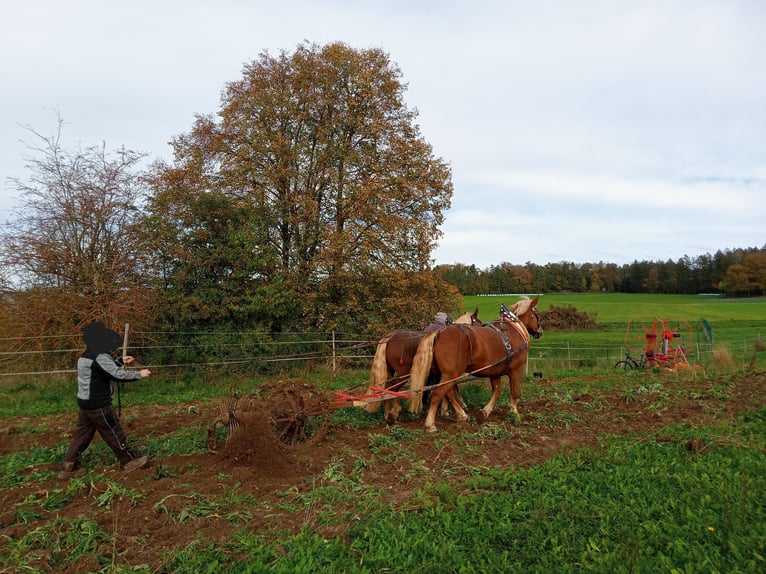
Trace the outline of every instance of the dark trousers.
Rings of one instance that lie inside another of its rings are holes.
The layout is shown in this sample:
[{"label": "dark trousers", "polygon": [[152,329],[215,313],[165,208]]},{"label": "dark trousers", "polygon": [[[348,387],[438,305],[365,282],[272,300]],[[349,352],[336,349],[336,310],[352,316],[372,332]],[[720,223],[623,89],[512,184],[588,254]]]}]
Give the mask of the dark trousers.
[{"label": "dark trousers", "polygon": [[98,409],[86,410],[80,408],[76,430],[67,453],[64,459],[64,463],[71,463],[74,469],[79,467],[82,453],[86,450],[97,432],[114,453],[118,460],[121,467],[138,456],[133,449],[128,446],[126,436],[121,426],[118,418],[112,406],[107,406]]}]

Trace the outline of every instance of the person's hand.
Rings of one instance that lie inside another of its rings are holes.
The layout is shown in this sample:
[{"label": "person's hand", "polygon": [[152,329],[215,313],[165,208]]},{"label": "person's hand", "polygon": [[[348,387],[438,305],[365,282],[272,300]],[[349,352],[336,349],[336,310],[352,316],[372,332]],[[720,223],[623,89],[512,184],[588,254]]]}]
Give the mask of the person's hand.
[{"label": "person's hand", "polygon": [[128,364],[132,363],[134,361],[134,357],[132,356],[124,356],[122,359],[123,364],[127,365]]},{"label": "person's hand", "polygon": [[151,371],[148,369],[141,369],[140,372],[142,379],[151,375]]}]

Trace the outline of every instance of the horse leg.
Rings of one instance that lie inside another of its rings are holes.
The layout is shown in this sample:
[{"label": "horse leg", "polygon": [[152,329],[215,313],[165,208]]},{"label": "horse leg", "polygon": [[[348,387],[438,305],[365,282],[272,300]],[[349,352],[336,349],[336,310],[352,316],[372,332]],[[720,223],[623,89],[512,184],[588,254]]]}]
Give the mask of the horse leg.
[{"label": "horse leg", "polygon": [[454,391],[455,397],[456,399],[459,403],[463,410],[467,410],[467,405],[461,394],[459,385],[456,385]]},{"label": "horse leg", "polygon": [[384,405],[385,413],[384,418],[385,422],[389,425],[393,425],[397,421],[399,413],[398,403],[398,399],[388,399],[384,401]]},{"label": "horse leg", "polygon": [[432,433],[437,432],[437,428],[435,424],[437,410],[442,402],[445,398],[445,388],[442,386],[434,388],[431,392],[431,398],[425,422],[426,431]]},{"label": "horse leg", "polygon": [[455,412],[456,420],[459,421],[463,421],[467,420],[468,416],[458,400],[455,396],[455,392],[458,388],[457,385],[453,384],[448,389],[446,392],[446,396],[449,401],[452,405]]},{"label": "horse leg", "polygon": [[439,416],[442,418],[448,418],[450,413],[450,409],[451,399],[449,395],[449,392],[445,392],[444,396],[441,401],[439,407]]},{"label": "horse leg", "polygon": [[481,410],[484,420],[488,420],[490,415],[494,409],[495,405],[499,399],[501,394],[501,380],[500,376],[490,377],[492,393],[490,400]]},{"label": "horse leg", "polygon": [[399,416],[401,411],[401,401],[397,398],[390,401],[386,401],[391,403],[390,408],[387,409],[386,418],[386,422],[389,424],[393,424],[398,421]]},{"label": "horse leg", "polygon": [[509,379],[512,409],[515,415],[520,416],[518,405],[518,400],[521,395],[521,384],[523,372],[523,369],[514,369],[509,375]]},{"label": "horse leg", "polygon": [[[396,398],[392,398],[384,401],[385,411],[385,415],[384,419],[388,425],[392,425],[397,422],[402,408],[400,399]],[[409,375],[409,372],[397,372],[392,373],[386,388],[397,386]]]}]

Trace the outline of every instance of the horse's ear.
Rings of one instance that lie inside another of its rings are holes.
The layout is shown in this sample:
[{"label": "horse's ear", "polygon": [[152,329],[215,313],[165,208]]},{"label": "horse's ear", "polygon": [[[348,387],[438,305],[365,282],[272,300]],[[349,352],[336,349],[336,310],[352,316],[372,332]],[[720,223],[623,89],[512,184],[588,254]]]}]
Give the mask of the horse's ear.
[{"label": "horse's ear", "polygon": [[478,317],[479,311],[478,306],[477,306],[473,314],[473,316]]},{"label": "horse's ear", "polygon": [[539,294],[538,296],[534,296],[536,297],[531,301],[531,306],[537,306],[537,305],[539,298]]}]

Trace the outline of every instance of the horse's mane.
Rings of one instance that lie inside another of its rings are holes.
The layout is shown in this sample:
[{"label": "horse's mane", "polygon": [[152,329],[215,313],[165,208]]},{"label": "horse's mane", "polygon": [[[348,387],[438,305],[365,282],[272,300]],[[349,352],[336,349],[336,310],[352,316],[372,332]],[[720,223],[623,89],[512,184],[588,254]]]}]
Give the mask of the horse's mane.
[{"label": "horse's mane", "polygon": [[472,316],[470,312],[467,312],[462,315],[456,319],[455,318],[454,323],[459,324],[469,324],[469,326],[472,322],[471,318]]},{"label": "horse's mane", "polygon": [[513,313],[518,316],[525,314],[529,309],[532,301],[527,295],[513,305],[510,308]]}]

